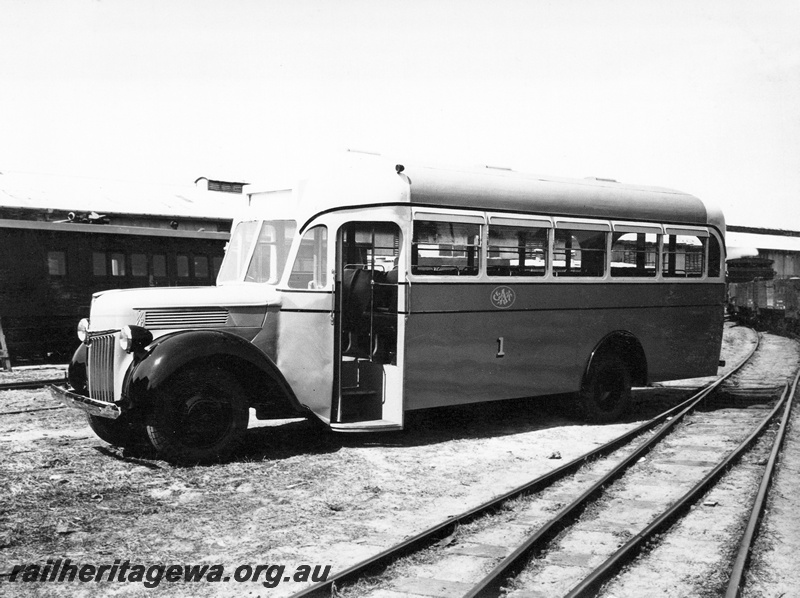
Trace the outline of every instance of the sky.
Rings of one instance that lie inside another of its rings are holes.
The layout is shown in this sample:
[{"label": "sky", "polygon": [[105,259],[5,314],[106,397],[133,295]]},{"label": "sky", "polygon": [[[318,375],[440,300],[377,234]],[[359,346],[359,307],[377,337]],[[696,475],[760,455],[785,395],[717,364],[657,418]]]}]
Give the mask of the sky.
[{"label": "sky", "polygon": [[0,0],[0,172],[36,173],[188,185],[200,176],[251,182],[291,172],[349,148],[381,153],[402,162],[505,167],[538,174],[580,178],[591,176],[679,189],[723,208],[728,224],[800,230],[800,3],[796,0],[459,0]]}]

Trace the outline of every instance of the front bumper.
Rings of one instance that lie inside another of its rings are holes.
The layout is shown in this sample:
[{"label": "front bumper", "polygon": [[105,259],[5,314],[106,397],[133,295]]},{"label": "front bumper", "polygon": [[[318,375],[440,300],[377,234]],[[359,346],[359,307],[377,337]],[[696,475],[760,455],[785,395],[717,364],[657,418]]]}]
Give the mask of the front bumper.
[{"label": "front bumper", "polygon": [[53,397],[69,407],[80,409],[92,415],[113,419],[119,418],[121,412],[120,408],[115,404],[97,400],[78,394],[74,392],[66,386],[61,386],[51,385],[47,387]]}]

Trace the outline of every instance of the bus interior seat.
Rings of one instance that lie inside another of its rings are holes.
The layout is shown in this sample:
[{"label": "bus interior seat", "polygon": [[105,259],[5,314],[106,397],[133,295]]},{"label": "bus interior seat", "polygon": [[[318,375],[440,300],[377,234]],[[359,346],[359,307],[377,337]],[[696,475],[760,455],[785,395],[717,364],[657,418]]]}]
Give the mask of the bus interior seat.
[{"label": "bus interior seat", "polygon": [[363,331],[366,319],[368,324],[368,312],[370,301],[370,273],[362,268],[356,267],[354,268],[344,268],[342,275],[343,290],[342,297],[342,322],[343,332],[348,336],[348,345],[346,352],[358,351],[358,337]]}]

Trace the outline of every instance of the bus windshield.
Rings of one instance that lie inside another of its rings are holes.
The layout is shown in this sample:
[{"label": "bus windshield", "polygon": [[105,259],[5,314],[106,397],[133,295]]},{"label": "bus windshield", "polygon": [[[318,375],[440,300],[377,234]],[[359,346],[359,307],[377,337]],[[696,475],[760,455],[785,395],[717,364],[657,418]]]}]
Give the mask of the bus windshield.
[{"label": "bus windshield", "polygon": [[240,221],[233,230],[217,280],[218,284],[237,282],[252,282],[276,284],[283,273],[290,247],[296,231],[296,222],[292,220],[260,221]]}]

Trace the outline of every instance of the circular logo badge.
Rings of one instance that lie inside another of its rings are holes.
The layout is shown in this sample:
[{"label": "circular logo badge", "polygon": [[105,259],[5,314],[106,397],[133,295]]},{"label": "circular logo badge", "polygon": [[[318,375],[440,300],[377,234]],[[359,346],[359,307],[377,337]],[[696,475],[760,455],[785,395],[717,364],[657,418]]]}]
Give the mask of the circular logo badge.
[{"label": "circular logo badge", "polygon": [[491,303],[495,308],[504,309],[511,307],[515,301],[516,297],[513,289],[507,286],[500,286],[493,289],[490,296]]}]

